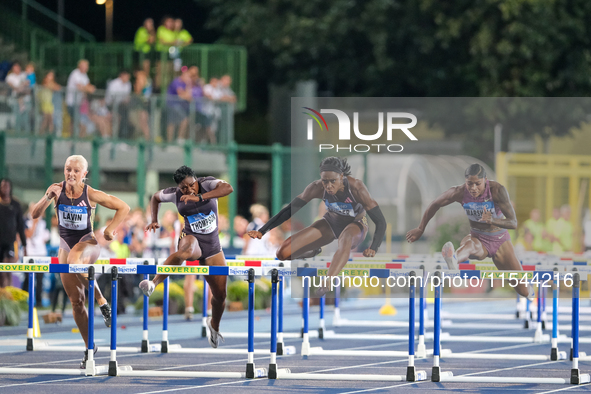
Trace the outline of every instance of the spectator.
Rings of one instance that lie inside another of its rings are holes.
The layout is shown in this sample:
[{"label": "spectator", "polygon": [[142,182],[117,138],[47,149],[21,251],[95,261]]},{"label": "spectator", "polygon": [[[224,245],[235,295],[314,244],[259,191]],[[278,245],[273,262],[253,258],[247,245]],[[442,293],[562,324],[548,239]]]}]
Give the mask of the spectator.
[{"label": "spectator", "polygon": [[229,227],[229,222],[228,217],[222,214],[218,214],[218,231],[219,235],[220,243],[223,249],[229,247],[230,241],[230,234],[228,233]]},{"label": "spectator", "polygon": [[[30,202],[25,220],[25,234],[28,246],[27,253],[32,256],[47,256],[48,254],[46,243],[50,238],[50,234],[45,221],[40,217],[33,220],[30,213],[35,204]],[[42,307],[43,273],[37,273],[35,276],[35,298],[37,307]],[[28,292],[29,280],[29,275],[25,274],[24,283],[23,281],[22,289]]]},{"label": "spectator", "polygon": [[86,93],[92,93],[96,90],[95,86],[91,84],[87,74],[89,67],[89,62],[84,59],[78,61],[78,67],[70,73],[67,83],[66,102],[67,107],[70,117],[71,129],[70,131],[72,135],[76,129],[75,124],[79,119],[79,108],[84,99]]},{"label": "spectator", "polygon": [[[127,224],[123,221],[119,226],[115,232],[115,239],[110,243],[109,247],[114,254],[116,258],[122,259],[126,259],[131,256],[130,247],[123,241],[127,232]],[[133,293],[133,277],[129,275],[123,275],[119,280],[117,303],[117,314],[125,314],[125,300],[130,299]]]},{"label": "spectator", "polygon": [[88,107],[88,100],[84,100],[83,104],[80,108],[82,122],[87,128],[87,130],[93,130],[87,133],[89,134],[93,133],[95,128],[98,128],[100,135],[104,138],[109,138],[112,134],[112,115],[107,106],[105,98],[100,96],[92,99]]},{"label": "spectator", "polygon": [[57,215],[53,214],[51,218],[50,236],[49,243],[49,255],[53,257],[57,257],[57,254],[59,249],[60,241],[58,223]]},{"label": "spectator", "polygon": [[535,208],[530,213],[530,218],[524,222],[523,227],[527,229],[531,233],[533,237],[532,247],[534,251],[539,252],[545,251],[544,244],[544,226],[540,219],[541,219],[539,209]]},{"label": "spectator", "polygon": [[[192,83],[192,97],[194,101],[195,109],[195,123],[200,126],[199,135],[197,138],[198,143],[202,140],[202,135],[205,134],[206,139],[212,144],[216,144],[216,138],[211,129],[211,119],[204,111],[205,98],[202,86],[202,81],[199,77],[199,70],[197,66],[193,66],[188,69],[188,73],[190,74]],[[201,129],[206,132],[202,134]]]},{"label": "spectator", "polygon": [[[560,208],[554,208],[552,215],[547,221],[545,226],[545,230],[543,235],[544,239],[544,247],[546,252],[557,252],[560,247],[557,243],[558,239],[558,228],[557,224],[560,217]],[[557,251],[555,251],[555,243]]]},{"label": "spectator", "polygon": [[[0,227],[0,262],[6,262],[11,263],[16,261],[16,257],[15,244],[18,233],[25,255],[27,254],[26,243],[26,239],[22,209],[20,203],[13,198],[12,193],[12,182],[5,178],[0,181],[0,197],[1,201],[0,208],[0,223],[3,223]],[[12,285],[12,276],[10,272],[0,273],[0,287],[4,287]]]},{"label": "spectator", "polygon": [[245,244],[244,237],[246,233],[249,223],[244,217],[240,215],[235,215],[233,222],[233,227],[234,233],[233,244],[235,248],[243,249]]},{"label": "spectator", "polygon": [[219,99],[220,101],[229,103],[233,104],[236,103],[236,96],[234,92],[231,88],[232,79],[231,79],[230,75],[223,75],[220,80],[220,93],[221,97]]},{"label": "spectator", "polygon": [[208,116],[211,120],[211,132],[215,135],[217,128],[219,122],[221,118],[221,110],[216,103],[222,98],[222,93],[219,87],[219,79],[214,77],[210,78],[210,82],[203,87],[203,94],[206,100],[203,106],[203,110],[204,114]]},{"label": "spectator", "polygon": [[25,68],[25,75],[28,82],[28,87],[33,88],[36,84],[36,80],[35,67],[33,63],[28,63]]},{"label": "spectator", "polygon": [[37,91],[37,98],[42,118],[39,134],[42,135],[47,131],[52,134],[54,130],[54,119],[53,119],[55,110],[53,94],[60,90],[61,86],[55,82],[55,74],[53,70],[48,71],[43,79],[41,88]]},{"label": "spectator", "polygon": [[127,127],[127,121],[128,117],[130,96],[132,89],[129,71],[124,70],[119,73],[118,78],[114,79],[108,83],[106,92],[105,101],[108,107],[110,108],[114,118],[113,125],[116,129],[114,131],[115,135],[121,138],[129,138],[129,127]]},{"label": "spectator", "polygon": [[179,18],[174,21],[175,27],[176,42],[176,46],[182,48],[189,45],[194,41],[190,33],[185,29],[183,29],[183,20]]},{"label": "spectator", "polygon": [[583,243],[585,252],[591,250],[591,210],[587,209],[586,209],[583,221]]},{"label": "spectator", "polygon": [[15,130],[21,131],[30,129],[27,126],[27,119],[29,119],[29,113],[31,102],[29,82],[26,73],[22,71],[21,67],[19,63],[13,63],[11,71],[6,77],[5,82],[8,84],[12,91],[11,96],[12,111],[15,116]]},{"label": "spectator", "polygon": [[149,99],[150,95],[146,90],[146,85],[148,84],[146,72],[142,71],[138,71],[135,75],[135,80],[129,108],[129,121],[136,135],[140,130],[145,140],[150,140],[149,117]]},{"label": "spectator", "polygon": [[[143,24],[136,32],[134,39],[134,49],[139,55],[139,59],[143,59],[141,66],[141,69],[148,75],[150,74],[150,70],[153,53],[153,49],[156,39],[156,32],[154,26],[153,18],[146,18]],[[139,61],[135,64],[139,64]]]},{"label": "spectator", "polygon": [[[162,64],[163,55],[168,59],[169,48],[175,44],[176,40],[176,34],[174,30],[174,19],[168,15],[163,17],[161,26],[159,26],[156,32],[156,41],[155,48],[157,52],[157,58],[158,58],[156,70],[155,83],[158,89],[168,80],[162,80],[162,74],[168,75],[171,71],[170,64],[166,61]],[[161,52],[167,52],[166,56]]]},{"label": "spectator", "polygon": [[553,253],[573,252],[573,227],[570,221],[571,210],[569,205],[563,205],[560,209],[560,217],[557,221],[556,225],[557,229],[555,232],[555,241],[553,245]]},{"label": "spectator", "polygon": [[[246,232],[251,231],[255,231],[261,228],[269,219],[269,213],[268,209],[264,206],[260,204],[253,204],[250,208],[250,212],[254,220],[247,226]],[[243,236],[245,243],[243,249],[243,254],[249,255],[253,255],[255,253],[254,251],[257,246],[253,244],[257,242],[250,242],[249,238],[246,234]]]},{"label": "spectator", "polygon": [[167,138],[168,142],[172,142],[175,135],[175,129],[178,124],[179,127],[179,135],[178,142],[182,143],[186,137],[186,135],[188,124],[189,106],[192,99],[192,85],[191,76],[188,71],[186,71],[172,81],[167,91],[168,96],[167,101],[168,113]]}]

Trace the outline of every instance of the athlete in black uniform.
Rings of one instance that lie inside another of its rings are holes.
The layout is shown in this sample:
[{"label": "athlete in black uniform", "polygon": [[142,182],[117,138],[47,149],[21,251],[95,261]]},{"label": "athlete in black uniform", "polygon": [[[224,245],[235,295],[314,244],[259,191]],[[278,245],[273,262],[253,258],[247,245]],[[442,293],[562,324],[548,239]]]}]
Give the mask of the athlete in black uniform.
[{"label": "athlete in black uniform", "polygon": [[[116,211],[112,221],[104,231],[104,236],[107,241],[112,241],[114,237],[114,231],[125,218],[129,210],[129,206],[119,199],[113,196],[92,188],[84,183],[84,179],[87,173],[88,164],[85,158],[79,155],[75,155],[67,158],[64,169],[65,181],[51,185],[47,190],[43,198],[32,208],[31,215],[33,219],[41,216],[53,201],[55,202],[60,238],[60,245],[58,256],[60,264],[93,264],[99,256],[100,248],[93,232],[93,216],[97,204]],[[88,315],[85,305],[85,290],[88,286],[88,276],[83,274],[60,273],[63,285],[73,307],[73,316],[88,349]],[[95,296],[108,328],[111,324],[111,310],[97,285],[95,287]],[[85,369],[87,358],[87,350],[80,367]],[[98,348],[94,345],[95,353]]]},{"label": "athlete in black uniform", "polygon": [[[365,238],[368,228],[365,213],[369,215],[376,225],[376,229],[371,246],[364,251],[363,255],[367,257],[374,257],[383,239],[386,228],[386,221],[376,201],[372,198],[363,182],[350,176],[351,172],[346,160],[335,157],[328,157],[321,162],[320,169],[320,179],[309,184],[302,193],[257,231],[249,231],[248,235],[252,238],[260,238],[266,233],[284,222],[314,198],[318,198],[324,200],[328,212],[321,219],[289,238],[282,244],[277,252],[277,257],[281,260],[286,260],[311,257],[320,253],[321,247],[328,244],[338,238],[338,248],[333,257],[327,276],[335,276],[340,272],[348,260],[350,251],[361,243]],[[322,288],[316,292],[316,296],[322,296],[328,289]]]},{"label": "athlete in black uniform", "polygon": [[[163,265],[179,265],[188,260],[199,260],[209,266],[226,266],[225,259],[219,240],[217,210],[217,199],[228,195],[233,192],[232,186],[221,180],[211,177],[197,177],[193,171],[187,166],[181,166],[175,173],[173,177],[178,186],[165,189],[154,194],[151,200],[151,207],[152,223],[146,227],[146,231],[159,229],[158,218],[159,206],[161,202],[170,202],[175,204],[179,213],[184,219],[185,225],[178,242],[178,251],[168,257]],[[206,279],[211,288],[212,296],[212,317],[207,319],[207,323],[210,333],[208,339],[211,346],[216,349],[220,341],[224,338],[219,334],[219,324],[225,308],[226,288],[226,276],[215,276],[207,275]],[[150,296],[157,285],[166,279],[167,275],[157,274],[152,281],[144,280],[138,285],[145,295]]]}]

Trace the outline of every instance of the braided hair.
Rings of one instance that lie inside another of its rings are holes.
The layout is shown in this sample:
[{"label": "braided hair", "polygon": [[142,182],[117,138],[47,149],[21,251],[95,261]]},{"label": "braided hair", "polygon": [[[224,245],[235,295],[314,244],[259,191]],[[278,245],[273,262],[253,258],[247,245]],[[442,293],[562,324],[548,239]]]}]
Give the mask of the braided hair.
[{"label": "braided hair", "polygon": [[467,178],[470,176],[476,176],[480,179],[485,178],[486,176],[486,171],[483,166],[477,163],[471,165],[466,169],[465,174],[465,178]]},{"label": "braided hair", "polygon": [[332,157],[328,157],[323,159],[320,165],[320,171],[322,172],[327,171],[331,171],[343,174],[345,176],[351,175],[351,170],[350,166],[347,162],[346,158]]}]

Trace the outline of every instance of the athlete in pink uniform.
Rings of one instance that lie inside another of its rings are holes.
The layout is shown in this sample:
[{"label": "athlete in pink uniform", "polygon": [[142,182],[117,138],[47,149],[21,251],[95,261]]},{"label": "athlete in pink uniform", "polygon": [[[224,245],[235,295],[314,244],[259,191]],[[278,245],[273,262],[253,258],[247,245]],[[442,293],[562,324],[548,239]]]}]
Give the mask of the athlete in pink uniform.
[{"label": "athlete in pink uniform", "polygon": [[[473,164],[465,170],[465,184],[451,188],[435,199],[426,210],[418,227],[408,232],[406,238],[410,244],[421,237],[428,223],[439,209],[455,202],[462,204],[471,225],[471,233],[464,237],[458,250],[454,252],[453,244],[449,241],[443,246],[442,254],[450,269],[457,269],[458,261],[462,262],[471,259],[482,260],[487,257],[491,257],[498,270],[504,270],[521,271],[522,267],[516,255],[507,230],[517,228],[516,214],[510,202],[509,196],[505,187],[497,182],[488,180],[484,168],[479,164]],[[533,287],[521,283],[514,287],[516,292],[525,297],[533,296]]]}]

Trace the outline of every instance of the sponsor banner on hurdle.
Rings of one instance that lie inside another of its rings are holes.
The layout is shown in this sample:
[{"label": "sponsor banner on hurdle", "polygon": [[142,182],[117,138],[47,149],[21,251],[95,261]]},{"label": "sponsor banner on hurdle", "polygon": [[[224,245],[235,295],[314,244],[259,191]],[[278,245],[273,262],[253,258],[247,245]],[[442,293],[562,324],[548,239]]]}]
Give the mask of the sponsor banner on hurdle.
[{"label": "sponsor banner on hurdle", "polygon": [[50,272],[49,264],[33,264],[11,263],[0,263],[0,272]]}]

